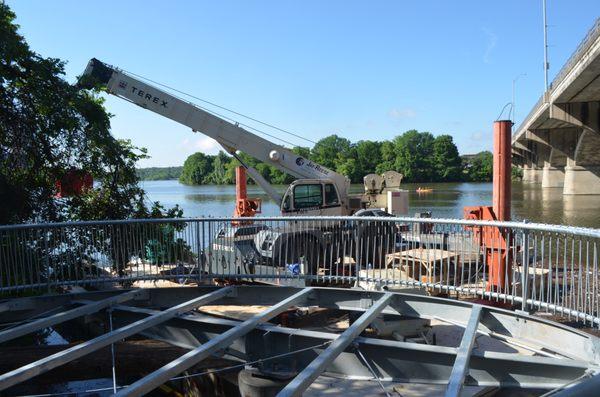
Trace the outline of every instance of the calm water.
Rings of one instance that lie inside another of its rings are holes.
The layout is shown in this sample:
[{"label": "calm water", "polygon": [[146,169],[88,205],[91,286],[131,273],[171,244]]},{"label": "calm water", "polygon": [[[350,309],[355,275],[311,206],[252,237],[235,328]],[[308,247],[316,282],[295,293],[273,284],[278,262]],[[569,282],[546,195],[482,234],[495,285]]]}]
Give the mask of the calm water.
[{"label": "calm water", "polygon": [[[543,189],[538,185],[523,184],[517,181],[513,186],[513,197],[512,212],[514,221],[526,219],[537,222],[582,226],[600,228],[600,196],[562,196],[562,189]],[[434,217],[463,218],[463,206],[491,205],[492,197],[492,183],[440,183],[438,184],[403,184],[403,188],[409,190],[409,213],[431,210]],[[169,181],[145,181],[142,185],[147,192],[150,200],[159,201],[168,207],[178,204],[183,208],[185,217],[217,216],[232,216],[236,187],[207,185],[203,186],[189,186],[183,185],[173,180]],[[263,198],[263,216],[279,216],[278,206],[264,194],[260,188],[253,185],[248,185],[248,196]],[[415,190],[419,185],[434,188],[432,193],[418,195]],[[363,185],[353,185],[350,193],[360,193]],[[279,190],[283,191],[285,187],[281,186]]]}]

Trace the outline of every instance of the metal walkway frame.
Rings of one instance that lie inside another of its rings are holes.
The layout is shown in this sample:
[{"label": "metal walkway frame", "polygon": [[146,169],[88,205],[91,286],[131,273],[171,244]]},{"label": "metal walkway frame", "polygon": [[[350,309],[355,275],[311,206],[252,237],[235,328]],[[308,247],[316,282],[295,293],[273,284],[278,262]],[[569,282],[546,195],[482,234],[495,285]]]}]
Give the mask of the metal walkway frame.
[{"label": "metal walkway frame", "polygon": [[[231,286],[222,288],[205,286],[189,288],[164,288],[43,296],[13,299],[3,302],[4,311],[0,312],[0,324],[13,323],[0,331],[0,343],[80,316],[112,314],[116,329],[42,359],[0,375],[1,391],[130,336],[137,334],[189,349],[188,353],[117,392],[125,397],[143,395],[213,354],[220,354],[243,363],[294,351],[303,351],[292,356],[298,373],[281,392],[281,396],[299,396],[322,374],[350,379],[376,379],[380,382],[409,382],[447,385],[446,396],[458,396],[465,385],[529,388],[559,388],[590,373],[600,373],[600,339],[569,327],[525,314],[460,301],[398,293],[328,288],[303,288],[260,286]],[[459,348],[359,336],[382,313],[390,319],[422,318],[435,320],[464,328]],[[289,308],[312,306],[356,312],[359,317],[341,334],[282,326],[269,321]],[[244,321],[232,320],[199,313],[194,309],[207,304],[242,305],[262,305],[270,307]],[[510,353],[475,349],[475,340],[480,337],[493,339],[516,349]]]}]

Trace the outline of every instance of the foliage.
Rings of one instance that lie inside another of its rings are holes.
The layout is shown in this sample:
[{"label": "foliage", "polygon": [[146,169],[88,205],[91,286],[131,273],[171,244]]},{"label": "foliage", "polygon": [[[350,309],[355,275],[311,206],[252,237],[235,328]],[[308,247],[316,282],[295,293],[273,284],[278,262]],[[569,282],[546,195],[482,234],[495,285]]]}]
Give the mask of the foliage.
[{"label": "foliage", "polygon": [[[484,181],[491,180],[491,173],[480,167],[490,165],[484,161],[486,155],[480,154],[468,157],[475,159],[473,164],[462,160],[450,134],[434,137],[431,133],[410,130],[390,141],[379,142],[366,140],[353,143],[346,139],[333,135],[324,138],[316,143],[313,149],[302,147],[294,147],[292,152],[329,168],[348,177],[352,183],[361,183],[365,175],[372,173],[380,174],[388,170],[394,170],[403,174],[407,182],[427,182]],[[222,151],[216,157],[199,153],[192,155],[186,160],[180,181],[189,184],[226,184],[235,183],[235,167],[241,164],[234,158],[228,156]],[[247,165],[254,168],[268,181],[273,184],[289,184],[294,179],[273,166],[260,162],[244,153],[236,155]]]},{"label": "foliage", "polygon": [[338,166],[344,163],[347,159],[351,157],[351,142],[347,139],[339,137],[334,134],[319,140],[314,146],[310,152],[310,159],[315,162],[323,166],[333,170],[336,170]]},{"label": "foliage", "polygon": [[523,177],[523,169],[513,165],[511,168],[511,180],[516,181],[521,181]]},{"label": "foliage", "polygon": [[433,145],[433,159],[434,177],[436,181],[445,182],[452,182],[461,180],[462,172],[462,162],[455,144],[451,135],[440,135],[435,138]]},{"label": "foliage", "polygon": [[[103,106],[103,100],[96,90],[86,91],[68,83],[64,78],[64,62],[55,58],[46,58],[32,51],[14,23],[15,15],[6,4],[0,2],[0,202],[0,224],[32,222],[142,218],[182,217],[182,210],[178,207],[167,209],[157,203],[148,203],[144,190],[140,188],[135,166],[139,159],[146,158],[146,150],[133,145],[130,141],[115,139],[110,132],[110,116]],[[102,241],[105,256],[112,259],[114,270],[121,274],[124,265],[135,251],[134,242],[128,247],[129,240],[115,228],[106,228],[100,231],[74,232],[64,236],[56,245],[42,243],[41,236],[33,236],[18,248],[23,256],[51,257],[55,272],[66,263],[88,263],[94,261],[93,257],[79,248],[70,251],[64,247],[83,247],[85,242]],[[58,197],[56,182],[74,171],[92,175],[95,183],[92,187],[75,196]],[[41,280],[50,275],[42,272],[37,275]],[[118,242],[123,249],[112,249]],[[60,258],[72,258],[67,262]],[[66,245],[64,239],[72,240]]]},{"label": "foliage", "polygon": [[179,179],[182,172],[183,167],[149,167],[147,168],[137,168],[136,171],[138,177],[142,180],[154,181],[157,180],[174,180]]},{"label": "foliage", "polygon": [[[54,58],[45,58],[31,50],[23,37],[19,35],[14,13],[4,4],[0,4],[0,199],[3,204],[0,208],[0,224],[33,221],[120,219],[133,217],[156,216],[162,213],[158,206],[146,207],[144,191],[139,187],[135,166],[138,160],[146,157],[146,151],[133,145],[129,141],[115,139],[110,133],[110,116],[103,107],[103,100],[94,92],[81,90],[64,80],[64,62]],[[56,182],[73,169],[93,174],[95,186],[78,196],[56,199]]]},{"label": "foliage", "polygon": [[474,182],[487,182],[492,180],[493,172],[493,156],[491,152],[487,151],[483,151],[473,156],[463,156],[463,167],[465,171],[465,179]]},{"label": "foliage", "polygon": [[198,151],[187,158],[184,163],[182,172],[179,181],[184,184],[194,185],[198,185],[206,183],[212,170],[212,158]]}]

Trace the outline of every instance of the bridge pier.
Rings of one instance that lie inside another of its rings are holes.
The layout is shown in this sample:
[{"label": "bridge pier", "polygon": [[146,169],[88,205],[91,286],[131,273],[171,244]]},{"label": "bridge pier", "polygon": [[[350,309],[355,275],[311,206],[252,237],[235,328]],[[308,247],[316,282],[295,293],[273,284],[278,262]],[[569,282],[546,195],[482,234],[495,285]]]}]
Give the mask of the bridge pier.
[{"label": "bridge pier", "polygon": [[565,168],[563,194],[568,195],[586,195],[584,194],[596,195],[600,194],[600,165],[592,166],[587,166],[567,165]]},{"label": "bridge pier", "polygon": [[541,183],[543,188],[563,188],[565,180],[565,166],[553,166],[549,164],[546,164],[543,169],[542,174],[542,179]]},{"label": "bridge pier", "polygon": [[525,164],[523,167],[523,177],[522,179],[523,183],[542,183],[542,176],[543,170],[538,167],[534,164]]}]

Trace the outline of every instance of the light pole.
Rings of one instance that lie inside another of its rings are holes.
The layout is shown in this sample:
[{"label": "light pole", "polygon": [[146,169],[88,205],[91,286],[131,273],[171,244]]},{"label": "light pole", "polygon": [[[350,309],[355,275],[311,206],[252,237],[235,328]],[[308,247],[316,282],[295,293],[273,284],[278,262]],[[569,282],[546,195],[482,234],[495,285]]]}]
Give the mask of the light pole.
[{"label": "light pole", "polygon": [[526,73],[522,73],[518,75],[512,80],[512,118],[513,124],[516,120],[516,112],[515,93],[516,83],[519,79],[520,77],[528,75]]},{"label": "light pole", "polygon": [[544,43],[544,77],[545,91],[549,90],[548,89],[548,71],[549,67],[548,58],[548,49],[547,36],[547,32],[548,24],[547,26],[546,7],[546,0],[542,0],[543,15]]}]

